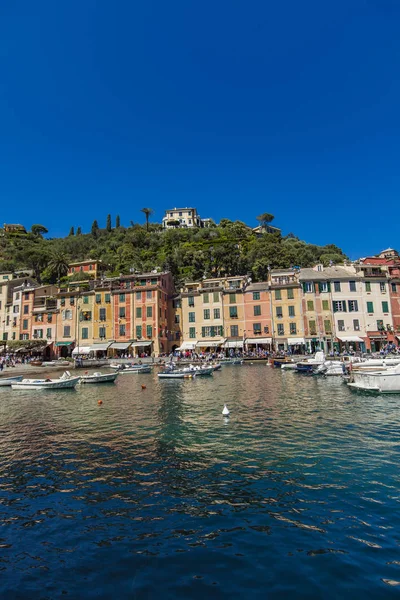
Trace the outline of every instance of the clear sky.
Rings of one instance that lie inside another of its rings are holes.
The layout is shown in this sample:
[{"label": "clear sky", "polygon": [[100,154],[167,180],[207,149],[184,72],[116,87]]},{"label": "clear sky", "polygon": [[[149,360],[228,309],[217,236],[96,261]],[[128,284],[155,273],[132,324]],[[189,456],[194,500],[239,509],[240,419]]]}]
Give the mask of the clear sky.
[{"label": "clear sky", "polygon": [[396,0],[303,0],[205,0],[201,2],[153,0],[67,0],[3,0],[0,4],[0,222],[44,223],[53,237],[67,234],[71,225],[88,231],[94,218],[104,227],[107,213],[120,214],[122,224],[145,221],[140,208],[153,207],[155,220],[161,221],[165,207],[196,206],[203,217],[239,219],[254,225],[259,212],[273,212],[277,226],[315,244],[337,243],[353,258],[398,245],[400,225],[400,146],[400,3]]}]

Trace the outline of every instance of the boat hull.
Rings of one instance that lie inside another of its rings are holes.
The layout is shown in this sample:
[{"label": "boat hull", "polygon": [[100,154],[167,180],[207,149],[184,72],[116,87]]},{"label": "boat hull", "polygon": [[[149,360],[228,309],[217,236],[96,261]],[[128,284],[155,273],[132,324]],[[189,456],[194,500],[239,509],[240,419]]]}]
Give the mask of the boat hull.
[{"label": "boat hull", "polygon": [[72,389],[76,387],[80,380],[80,377],[76,377],[74,378],[66,379],[61,381],[55,380],[45,381],[47,380],[32,380],[26,379],[16,383],[11,386],[13,390],[41,390],[48,389],[52,390],[57,389]]},{"label": "boat hull", "polygon": [[23,376],[15,376],[17,377],[5,378],[1,378],[0,381],[0,387],[5,386],[11,386],[14,382],[14,384],[23,380]]},{"label": "boat hull", "polygon": [[110,374],[95,375],[89,376],[91,375],[81,377],[81,383],[84,384],[89,384],[110,383],[115,382],[116,378],[118,377],[118,373],[112,373]]}]

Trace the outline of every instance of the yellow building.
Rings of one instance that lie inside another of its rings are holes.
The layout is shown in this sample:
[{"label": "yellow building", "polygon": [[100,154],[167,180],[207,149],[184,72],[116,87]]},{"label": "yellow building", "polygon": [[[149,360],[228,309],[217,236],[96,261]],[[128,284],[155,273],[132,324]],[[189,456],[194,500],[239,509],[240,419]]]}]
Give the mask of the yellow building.
[{"label": "yellow building", "polygon": [[224,328],[226,340],[224,346],[226,349],[243,350],[244,340],[246,336],[245,313],[245,289],[249,279],[245,276],[229,277],[224,280],[222,297],[223,303]]},{"label": "yellow building", "polygon": [[301,289],[297,280],[296,271],[292,269],[272,270],[270,274],[271,304],[271,309],[273,332],[273,338],[274,346],[276,351],[285,351],[289,349],[293,352],[298,353],[304,351],[305,345],[304,331],[302,313],[302,304]]}]

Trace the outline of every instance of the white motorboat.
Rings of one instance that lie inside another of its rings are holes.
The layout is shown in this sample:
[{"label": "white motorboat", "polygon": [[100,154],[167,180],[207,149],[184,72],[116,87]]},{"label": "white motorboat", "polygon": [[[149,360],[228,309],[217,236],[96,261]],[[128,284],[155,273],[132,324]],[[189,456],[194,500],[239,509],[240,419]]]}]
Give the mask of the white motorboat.
[{"label": "white motorboat", "polygon": [[325,362],[325,355],[323,351],[318,351],[313,358],[311,358],[301,361],[296,364],[296,368],[297,372],[302,372],[311,373],[314,371]]},{"label": "white motorboat", "polygon": [[398,357],[393,356],[393,357],[368,358],[360,362],[356,362],[350,363],[349,367],[351,371],[356,371],[379,370],[382,368],[388,368],[393,367],[400,364],[400,354]]},{"label": "white motorboat", "polygon": [[82,384],[92,384],[105,383],[114,382],[118,376],[118,372],[112,373],[103,374],[100,372],[96,372],[92,374],[86,374],[80,378]]},{"label": "white motorboat", "polygon": [[160,379],[191,379],[196,377],[196,373],[194,372],[187,372],[177,371],[175,372],[171,370],[172,371],[165,371],[157,374]]},{"label": "white motorboat", "polygon": [[297,368],[297,363],[293,362],[285,362],[281,364],[281,370],[296,370]]},{"label": "white motorboat", "polygon": [[374,392],[381,393],[400,393],[400,364],[396,365],[397,366],[374,371],[352,371],[351,380],[348,384],[350,388],[356,391]]},{"label": "white motorboat", "polygon": [[120,374],[137,373],[150,373],[152,370],[152,364],[134,364],[130,363],[122,364],[118,364],[114,363],[109,365],[111,369],[117,370]]},{"label": "white motorboat", "polygon": [[22,381],[15,383],[11,386],[13,390],[23,390],[27,389],[30,390],[41,389],[39,390],[48,389],[68,389],[75,388],[80,381],[80,377],[71,377],[71,374],[67,371],[58,379],[22,379]]},{"label": "white motorboat", "polygon": [[190,374],[194,374],[198,376],[212,375],[215,369],[213,365],[208,366],[204,365],[191,365],[178,369],[170,362],[166,367],[165,371],[162,373],[177,373]]},{"label": "white motorboat", "polygon": [[8,377],[0,378],[0,386],[10,386],[14,383],[16,383],[23,380],[23,376],[16,376],[14,377]]},{"label": "white motorboat", "polygon": [[71,363],[68,361],[60,359],[56,360],[50,361],[45,361],[41,363],[41,366],[46,367],[53,367],[58,366],[56,367],[65,366],[70,366]]},{"label": "white motorboat", "polygon": [[314,372],[314,375],[333,376],[343,376],[345,373],[345,366],[343,362],[339,361],[326,361],[317,367]]}]

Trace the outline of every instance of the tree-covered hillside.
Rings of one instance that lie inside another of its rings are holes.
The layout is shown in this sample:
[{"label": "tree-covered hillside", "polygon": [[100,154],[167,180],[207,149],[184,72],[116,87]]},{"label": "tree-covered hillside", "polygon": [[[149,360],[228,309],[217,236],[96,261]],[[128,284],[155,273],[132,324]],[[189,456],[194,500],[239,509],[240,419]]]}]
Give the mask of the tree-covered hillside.
[{"label": "tree-covered hillside", "polygon": [[[38,225],[32,227],[31,232],[24,234],[0,232],[0,272],[32,269],[36,278],[43,283],[56,283],[66,276],[68,263],[88,258],[100,259],[110,266],[107,275],[129,274],[133,269],[142,273],[156,268],[171,270],[177,282],[184,280],[197,280],[203,277],[241,275],[251,273],[254,280],[262,280],[267,278],[269,268],[287,268],[293,266],[308,267],[320,262],[326,265],[341,262],[346,258],[341,249],[333,244],[319,246],[301,241],[293,233],[283,237],[278,233],[256,234],[242,222],[223,219],[218,226],[201,229],[177,229],[162,230],[161,225],[148,222],[148,213],[145,226],[132,223],[129,227],[113,226],[108,215],[106,229],[100,229],[95,220],[89,234],[82,234],[79,226],[71,227],[69,236],[62,238],[44,239],[43,234],[47,230]],[[115,221],[119,226],[120,220],[118,216]]]}]

